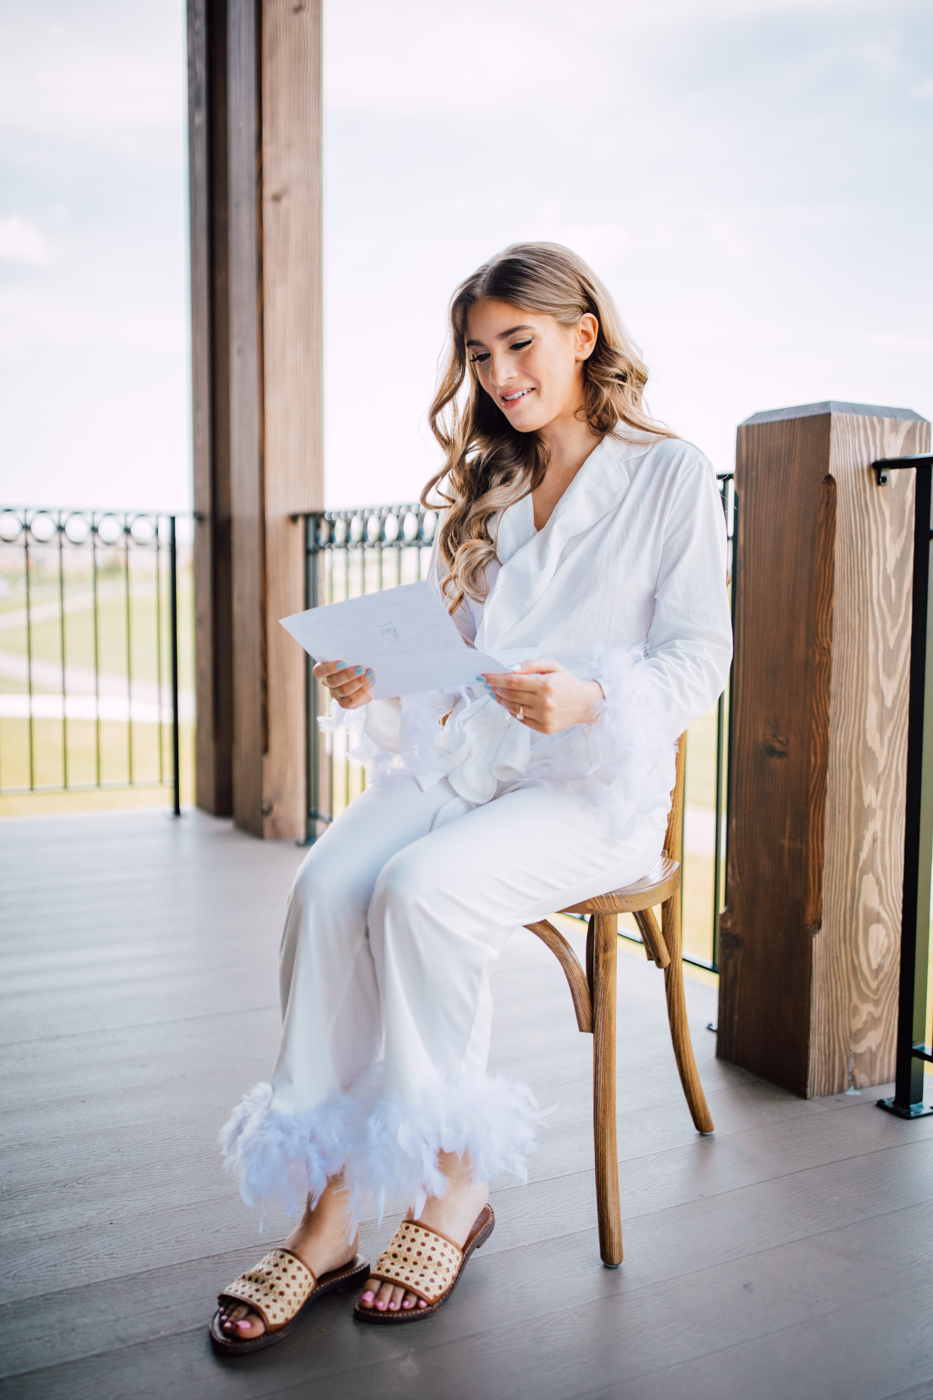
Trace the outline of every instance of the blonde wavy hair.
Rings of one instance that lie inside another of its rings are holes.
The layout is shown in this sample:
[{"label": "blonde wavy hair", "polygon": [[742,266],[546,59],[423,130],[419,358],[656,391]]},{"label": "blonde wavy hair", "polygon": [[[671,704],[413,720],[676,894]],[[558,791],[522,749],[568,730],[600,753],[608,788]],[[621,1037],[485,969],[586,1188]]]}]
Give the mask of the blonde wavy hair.
[{"label": "blonde wavy hair", "polygon": [[449,307],[449,350],[429,416],[431,428],[446,455],[443,467],[427,484],[421,497],[423,506],[444,511],[438,533],[439,552],[450,574],[446,584],[448,610],[455,613],[467,596],[480,601],[485,595],[484,570],[497,551],[489,526],[491,517],[532,492],[545,477],[549,451],[537,433],[517,432],[480,384],[466,350],[466,323],[470,309],[483,298],[503,302],[523,311],[548,314],[565,326],[576,325],[583,314],[593,313],[599,326],[595,348],[584,364],[584,403],[578,414],[600,438],[624,426],[665,437],[676,436],[648,416],[642,399],[649,372],[623,325],[609,292],[581,258],[562,245],[541,242],[511,245],[480,267],[457,288]]},{"label": "blonde wavy hair", "polygon": [[559,244],[511,244],[460,284],[450,301],[450,341],[447,358],[429,414],[431,430],[444,450],[445,463],[422,491],[422,505],[443,512],[436,544],[450,576],[446,582],[448,611],[455,613],[465,598],[483,599],[486,567],[496,556],[496,543],[489,531],[489,519],[536,489],[548,468],[548,449],[537,433],[519,433],[482,387],[466,352],[466,316],[478,300],[503,301],[521,311],[537,311],[571,327],[588,311],[600,325],[593,353],[583,364],[583,405],[579,411],[600,438],[624,426],[665,438],[676,435],[649,417],[642,401],[649,374],[606,289],[580,256]]}]

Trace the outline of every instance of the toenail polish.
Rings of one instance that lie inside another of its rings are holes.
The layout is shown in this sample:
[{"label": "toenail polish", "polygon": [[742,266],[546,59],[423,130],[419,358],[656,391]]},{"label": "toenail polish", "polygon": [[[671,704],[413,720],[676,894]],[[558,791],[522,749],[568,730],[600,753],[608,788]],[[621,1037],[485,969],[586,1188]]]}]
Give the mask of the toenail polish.
[{"label": "toenail polish", "polygon": [[371,1303],[376,1295],[370,1290],[362,1292],[361,1301],[367,1302]]},{"label": "toenail polish", "polygon": [[380,1310],[385,1310],[386,1306],[385,1301],[381,1300],[377,1300],[375,1304],[376,1308]]}]

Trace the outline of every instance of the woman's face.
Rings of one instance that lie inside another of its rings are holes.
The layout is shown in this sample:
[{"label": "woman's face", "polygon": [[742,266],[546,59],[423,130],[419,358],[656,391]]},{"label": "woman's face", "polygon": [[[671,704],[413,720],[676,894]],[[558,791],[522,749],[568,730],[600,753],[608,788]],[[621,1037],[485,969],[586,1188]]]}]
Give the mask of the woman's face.
[{"label": "woman's face", "polygon": [[598,330],[596,317],[586,312],[575,325],[565,326],[549,315],[525,311],[502,301],[480,300],[468,312],[466,331],[466,350],[482,387],[519,432],[537,432],[562,419],[572,419],[583,403],[583,364],[595,347]]}]

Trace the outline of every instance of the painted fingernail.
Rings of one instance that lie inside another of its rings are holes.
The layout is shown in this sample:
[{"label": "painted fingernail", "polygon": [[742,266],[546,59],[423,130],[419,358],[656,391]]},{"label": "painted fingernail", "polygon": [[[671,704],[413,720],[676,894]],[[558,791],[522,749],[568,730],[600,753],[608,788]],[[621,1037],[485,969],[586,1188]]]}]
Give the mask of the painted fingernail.
[{"label": "painted fingernail", "polygon": [[338,661],[335,665],[335,670],[341,670],[346,667],[346,663],[343,661]]},{"label": "painted fingernail", "polygon": [[375,673],[372,668],[367,669],[365,674],[368,679],[374,679]]},{"label": "painted fingernail", "polygon": [[354,669],[354,674],[358,676],[363,674],[365,668],[359,666]]},{"label": "painted fingernail", "polygon": [[485,683],[485,676],[481,675],[479,675],[475,678],[478,682]]}]

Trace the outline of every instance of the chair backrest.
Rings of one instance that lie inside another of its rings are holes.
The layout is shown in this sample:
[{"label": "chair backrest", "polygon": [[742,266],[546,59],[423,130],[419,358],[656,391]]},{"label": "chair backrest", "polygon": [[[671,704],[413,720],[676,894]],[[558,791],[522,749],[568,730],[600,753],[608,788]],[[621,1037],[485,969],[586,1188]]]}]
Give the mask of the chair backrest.
[{"label": "chair backrest", "polygon": [[675,786],[672,792],[672,804],[668,822],[664,845],[664,854],[674,861],[682,862],[682,844],[686,749],[687,736],[685,731],[677,741],[676,768]]}]

